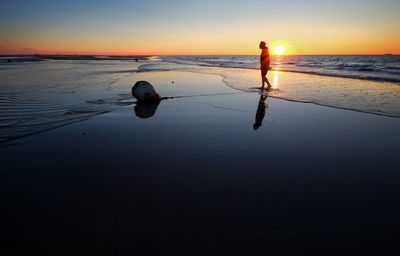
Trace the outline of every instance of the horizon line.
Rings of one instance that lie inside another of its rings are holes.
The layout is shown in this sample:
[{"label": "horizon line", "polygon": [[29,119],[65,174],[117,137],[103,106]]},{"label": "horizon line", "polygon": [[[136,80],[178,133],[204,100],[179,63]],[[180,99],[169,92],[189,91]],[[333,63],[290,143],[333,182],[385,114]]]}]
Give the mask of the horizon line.
[{"label": "horizon line", "polygon": [[[37,53],[28,54],[26,53],[0,53],[0,57],[25,56],[39,57],[42,56],[55,56],[53,57],[61,56],[59,57],[66,56],[83,56],[87,57],[91,56],[96,57],[96,56],[103,57],[101,56],[114,57],[141,57],[164,56],[257,56],[260,54],[64,54],[56,53],[52,54],[48,53],[43,54]],[[348,56],[382,56],[387,55],[392,56],[396,56],[400,55],[400,53],[392,53],[376,54],[378,53],[361,54],[353,53],[355,54],[348,53],[344,54],[338,53],[331,54],[285,54],[281,55],[273,54],[269,54],[272,56]]]}]

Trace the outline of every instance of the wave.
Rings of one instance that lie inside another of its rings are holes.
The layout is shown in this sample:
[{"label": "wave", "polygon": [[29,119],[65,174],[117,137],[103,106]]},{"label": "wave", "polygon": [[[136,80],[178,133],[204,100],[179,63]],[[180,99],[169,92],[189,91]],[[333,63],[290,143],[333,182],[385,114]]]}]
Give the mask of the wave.
[{"label": "wave", "polygon": [[[367,75],[359,74],[361,75],[353,74],[346,74],[341,73],[341,74],[329,72],[330,71],[305,71],[301,70],[285,69],[271,69],[275,71],[290,72],[299,73],[315,75],[333,77],[347,78],[352,79],[367,80],[374,81],[387,82],[400,83],[400,76],[399,78],[393,77],[394,78],[388,77],[382,77]],[[357,70],[360,71],[370,71],[366,69],[364,70]]]},{"label": "wave", "polygon": [[[272,70],[290,72],[310,74],[324,76],[339,77],[375,81],[400,83],[400,56],[288,56],[279,58],[272,56]],[[195,65],[209,67],[234,68],[254,69],[259,70],[258,56],[184,56],[182,57],[164,57],[163,60],[179,64]]]},{"label": "wave", "polygon": [[[310,70],[293,69],[287,68],[272,68],[271,71],[289,72],[305,74],[324,76],[333,77],[337,77],[353,79],[367,80],[374,81],[389,82],[400,83],[400,76],[396,77],[381,77],[372,75],[362,74],[355,74],[337,73],[328,71]],[[203,67],[208,67],[231,68],[240,68],[245,69],[258,70],[258,68],[248,67],[244,67],[232,65],[212,65],[196,64]],[[356,71],[374,71],[373,69],[365,68],[363,69],[359,69]],[[396,72],[392,72],[391,74],[400,74]],[[158,69],[161,71],[167,71],[167,69],[162,70]],[[175,62],[171,61],[171,62],[179,64],[179,62]],[[140,70],[144,72],[148,70]],[[196,65],[195,63],[191,65]]]}]

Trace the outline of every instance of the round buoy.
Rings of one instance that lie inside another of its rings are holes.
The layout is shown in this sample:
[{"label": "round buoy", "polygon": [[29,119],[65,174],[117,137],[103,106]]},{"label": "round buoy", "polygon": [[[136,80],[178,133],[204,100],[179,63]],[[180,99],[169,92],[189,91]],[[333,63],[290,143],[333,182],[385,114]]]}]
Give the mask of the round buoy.
[{"label": "round buoy", "polygon": [[139,81],[135,83],[135,84],[132,88],[132,95],[139,101],[143,101],[154,100],[158,101],[161,100],[161,99],[159,95],[154,88],[149,82],[145,81]]}]

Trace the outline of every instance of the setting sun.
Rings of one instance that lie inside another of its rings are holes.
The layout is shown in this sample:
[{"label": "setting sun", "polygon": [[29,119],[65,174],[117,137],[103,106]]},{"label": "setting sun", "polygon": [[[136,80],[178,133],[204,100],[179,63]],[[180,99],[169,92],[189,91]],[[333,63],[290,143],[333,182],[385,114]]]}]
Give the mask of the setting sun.
[{"label": "setting sun", "polygon": [[285,52],[286,48],[284,46],[280,45],[275,47],[274,46],[274,50],[273,48],[275,54],[278,55],[283,55]]}]

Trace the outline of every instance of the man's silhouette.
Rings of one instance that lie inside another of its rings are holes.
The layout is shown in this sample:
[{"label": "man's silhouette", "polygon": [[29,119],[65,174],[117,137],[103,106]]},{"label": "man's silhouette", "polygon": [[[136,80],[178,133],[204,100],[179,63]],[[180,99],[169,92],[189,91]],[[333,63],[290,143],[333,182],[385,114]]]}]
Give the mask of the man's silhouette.
[{"label": "man's silhouette", "polygon": [[264,90],[265,85],[265,81],[268,85],[267,89],[268,91],[271,87],[271,85],[266,77],[269,69],[270,69],[270,59],[269,50],[264,41],[261,41],[259,47],[262,51],[260,57],[260,67],[261,71],[262,85],[261,89]]}]

